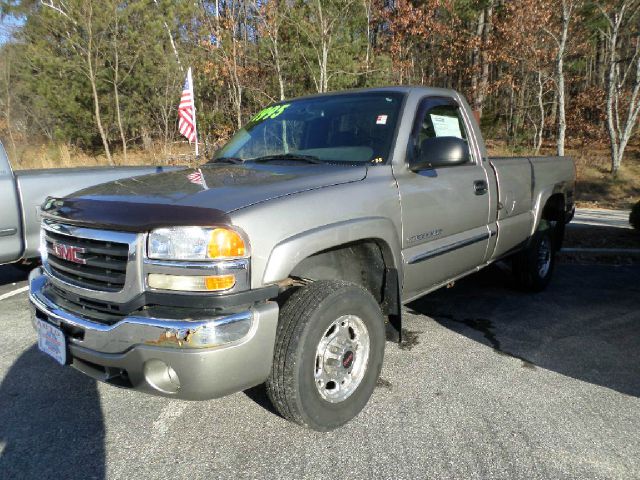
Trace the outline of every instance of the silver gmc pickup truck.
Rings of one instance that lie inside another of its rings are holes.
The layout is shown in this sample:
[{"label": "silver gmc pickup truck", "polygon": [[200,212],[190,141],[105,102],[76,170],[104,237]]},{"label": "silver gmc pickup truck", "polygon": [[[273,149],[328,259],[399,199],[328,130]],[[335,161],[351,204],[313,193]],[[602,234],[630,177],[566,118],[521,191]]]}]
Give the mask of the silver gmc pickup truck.
[{"label": "silver gmc pickup truck", "polygon": [[547,286],[554,269],[554,254],[562,242],[564,226],[572,217],[575,170],[570,158],[489,158],[479,129],[464,98],[452,90],[411,87],[393,87],[317,95],[281,102],[259,112],[206,165],[193,169],[147,176],[96,186],[62,198],[49,198],[43,206],[41,249],[43,265],[30,274],[30,294],[40,349],[56,359],[106,383],[168,397],[199,400],[223,396],[266,382],[269,397],[282,416],[314,430],[329,430],[344,424],[360,412],[372,394],[382,366],[386,339],[401,339],[401,305],[500,260],[508,260],[520,287],[536,292]]},{"label": "silver gmc pickup truck", "polygon": [[93,167],[25,170],[13,172],[5,149],[0,141],[0,264],[13,263],[28,268],[33,268],[34,260],[39,258],[40,218],[40,206],[49,195],[62,196],[84,188],[105,182],[152,173],[157,173],[176,168],[142,166],[138,167]]}]

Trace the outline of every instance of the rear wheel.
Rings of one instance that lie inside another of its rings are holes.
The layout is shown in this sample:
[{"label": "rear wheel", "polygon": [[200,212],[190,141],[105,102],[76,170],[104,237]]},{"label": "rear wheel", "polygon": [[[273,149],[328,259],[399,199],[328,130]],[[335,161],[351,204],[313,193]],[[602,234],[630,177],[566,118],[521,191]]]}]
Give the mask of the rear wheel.
[{"label": "rear wheel", "polygon": [[513,273],[520,287],[527,291],[538,292],[546,288],[551,279],[555,265],[555,255],[556,249],[554,244],[555,232],[551,225],[543,219],[538,229],[532,238],[528,247],[514,256],[512,260],[512,265]]},{"label": "rear wheel", "polygon": [[308,428],[321,431],[327,431],[342,425],[356,416],[366,404],[374,390],[382,365],[385,343],[384,319],[378,304],[370,292],[357,284],[340,281],[318,281],[300,290],[290,297],[281,310],[271,375],[267,381],[267,391],[274,406],[282,416]]}]

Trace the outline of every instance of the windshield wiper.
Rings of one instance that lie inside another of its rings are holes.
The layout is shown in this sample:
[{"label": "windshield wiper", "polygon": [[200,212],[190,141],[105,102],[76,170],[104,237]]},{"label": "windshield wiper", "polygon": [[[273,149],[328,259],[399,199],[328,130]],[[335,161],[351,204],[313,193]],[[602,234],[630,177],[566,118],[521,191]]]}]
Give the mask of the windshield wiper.
[{"label": "windshield wiper", "polygon": [[313,164],[323,164],[327,163],[315,156],[289,153],[286,154],[272,155],[258,157],[251,160],[251,161],[259,163],[266,162],[283,160],[302,161]]},{"label": "windshield wiper", "polygon": [[245,162],[246,161],[242,159],[237,157],[221,157],[219,158],[215,158],[207,162],[208,163],[226,163],[237,164],[241,164]]}]

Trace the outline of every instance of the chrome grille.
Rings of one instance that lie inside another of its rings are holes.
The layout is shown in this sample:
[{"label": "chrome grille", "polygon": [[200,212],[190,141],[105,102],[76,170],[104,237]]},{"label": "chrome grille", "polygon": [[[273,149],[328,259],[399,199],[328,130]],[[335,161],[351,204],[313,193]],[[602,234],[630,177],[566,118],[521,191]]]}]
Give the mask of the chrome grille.
[{"label": "chrome grille", "polygon": [[47,252],[47,263],[51,273],[62,281],[90,289],[111,292],[121,291],[125,286],[129,248],[129,244],[73,236],[44,229],[44,241]]},{"label": "chrome grille", "polygon": [[121,311],[119,305],[106,302],[96,301],[78,296],[66,291],[52,285],[48,285],[44,290],[45,295],[65,310],[80,316],[96,322],[111,325],[116,323],[125,317],[125,313]]}]

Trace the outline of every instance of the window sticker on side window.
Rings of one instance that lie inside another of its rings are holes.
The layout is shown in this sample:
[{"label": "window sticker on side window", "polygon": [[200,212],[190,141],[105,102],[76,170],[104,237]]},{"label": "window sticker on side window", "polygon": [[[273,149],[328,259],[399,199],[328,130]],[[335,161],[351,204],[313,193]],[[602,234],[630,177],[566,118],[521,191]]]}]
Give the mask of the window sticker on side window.
[{"label": "window sticker on side window", "polygon": [[435,131],[436,137],[452,137],[463,138],[460,128],[458,118],[456,117],[443,116],[441,115],[429,114]]}]

